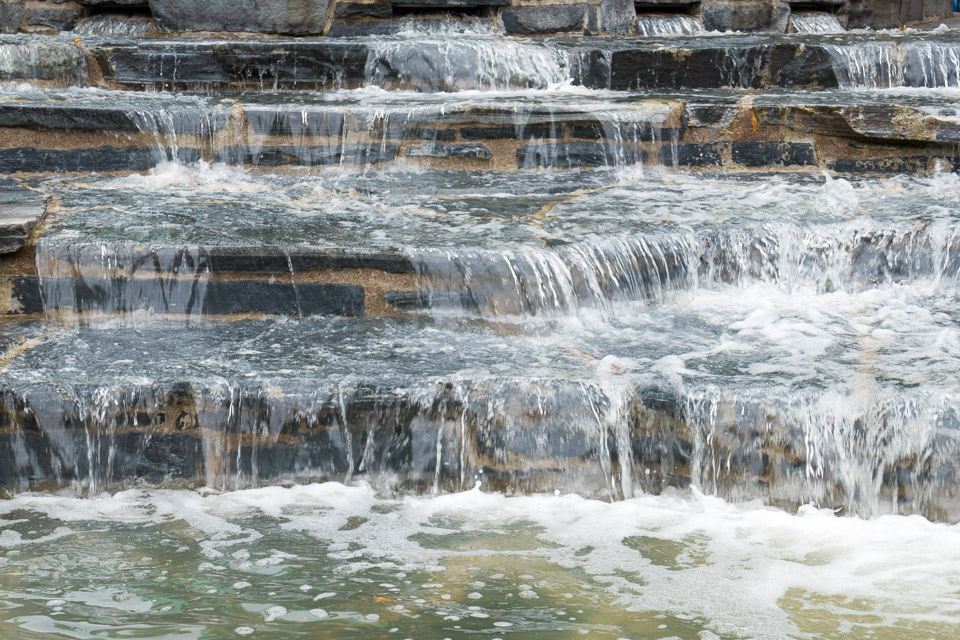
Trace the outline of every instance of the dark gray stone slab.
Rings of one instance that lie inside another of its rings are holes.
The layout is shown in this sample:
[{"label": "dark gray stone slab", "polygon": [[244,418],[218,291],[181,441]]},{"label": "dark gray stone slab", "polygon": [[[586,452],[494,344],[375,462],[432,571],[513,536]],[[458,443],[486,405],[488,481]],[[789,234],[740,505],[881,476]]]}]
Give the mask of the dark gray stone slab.
[{"label": "dark gray stone slab", "polygon": [[356,38],[370,36],[379,36],[394,35],[405,27],[400,21],[392,20],[374,20],[350,21],[334,20],[331,25],[326,35],[330,38]]},{"label": "dark gray stone slab", "polygon": [[837,88],[838,80],[829,54],[823,47],[787,41],[764,44],[748,44],[695,48],[641,45],[613,51],[610,55],[609,79],[594,74],[584,80],[586,86],[607,87],[617,90],[630,90],[660,88],[720,88],[724,87],[745,88]]},{"label": "dark gray stone slab", "polygon": [[[156,121],[149,118],[137,119],[129,106],[75,102],[59,102],[51,101],[47,103],[11,102],[0,103],[0,127],[21,127],[35,129],[58,130],[134,131],[156,129]],[[205,134],[222,130],[229,118],[229,113],[226,109],[207,113],[192,109],[184,111],[167,110],[168,119],[172,124],[173,132],[180,134]]]},{"label": "dark gray stone slab", "polygon": [[769,31],[782,33],[786,30],[790,13],[790,6],[783,0],[702,0],[700,7],[700,16],[705,29],[709,31],[739,31],[744,32]]},{"label": "dark gray stone slab", "polygon": [[390,4],[403,7],[432,8],[442,9],[447,8],[482,7],[490,7],[509,6],[512,0],[384,0]]},{"label": "dark gray stone slab", "polygon": [[395,273],[412,273],[416,271],[410,257],[401,252],[389,252],[354,248],[350,249],[338,248],[301,250],[286,248],[254,247],[208,247],[198,250],[187,248],[171,248],[154,250],[166,265],[178,263],[171,254],[197,254],[203,262],[202,267],[213,273],[237,273],[284,276],[289,275],[291,267],[298,273],[314,270],[372,269]]},{"label": "dark gray stone slab", "polygon": [[40,193],[24,187],[10,180],[2,180],[0,184],[0,254],[11,253],[20,249],[26,242],[31,231],[44,217],[46,209],[44,196]]},{"label": "dark gray stone slab", "polygon": [[331,0],[149,0],[150,8],[159,28],[166,31],[213,31],[266,33],[289,35],[320,35],[326,26]]},{"label": "dark gray stone slab", "polygon": [[637,16],[633,0],[601,0],[600,5],[589,5],[585,31],[588,35],[603,34],[625,34],[631,31]]},{"label": "dark gray stone slab", "polygon": [[660,159],[663,164],[668,165],[699,167],[719,166],[723,164],[721,153],[724,145],[718,144],[683,143],[676,145],[666,145],[660,149]]},{"label": "dark gray stone slab", "polygon": [[94,7],[111,7],[115,6],[127,8],[147,8],[149,4],[148,0],[75,0],[82,4]]},{"label": "dark gray stone slab", "polygon": [[829,169],[838,173],[855,174],[886,175],[899,173],[908,174],[923,173],[927,171],[931,158],[927,156],[907,156],[905,157],[858,159],[842,159],[833,161],[827,164]]},{"label": "dark gray stone slab", "polygon": [[732,143],[732,163],[751,167],[780,166],[812,166],[817,164],[814,145],[806,143],[789,143],[744,141]]},{"label": "dark gray stone slab", "polygon": [[364,79],[368,48],[362,43],[326,39],[322,41],[274,40],[176,41],[141,41],[134,43],[110,43],[90,45],[108,79],[129,86],[149,86],[187,84],[214,85],[249,84],[257,86],[292,86],[314,89],[356,85]]},{"label": "dark gray stone slab", "polygon": [[[532,138],[550,138],[552,134],[550,125],[528,125],[523,127],[505,126],[486,126],[480,127],[474,126],[460,127],[461,138],[468,140],[517,139],[522,140]],[[557,136],[562,132],[557,131]]]},{"label": "dark gray stone slab", "polygon": [[369,3],[349,2],[338,1],[335,6],[334,13],[334,19],[355,19],[368,18],[389,19],[392,15],[392,5],[384,2]]},{"label": "dark gray stone slab", "polygon": [[[96,148],[87,148],[63,150],[49,149],[25,148],[0,149],[0,173],[34,172],[77,172],[146,171],[157,165],[161,158],[158,151],[152,148],[103,146]],[[180,148],[179,157],[182,161],[195,162],[201,158],[199,150],[186,148]]]},{"label": "dark gray stone slab", "polygon": [[280,166],[287,165],[314,166],[344,163],[353,165],[374,164],[393,161],[396,157],[398,148],[395,143],[382,144],[337,146],[275,146],[251,148],[247,147],[226,147],[218,151],[215,156],[218,161],[266,166]]},{"label": "dark gray stone slab", "polygon": [[0,2],[0,32],[7,33],[12,33],[16,32],[21,28],[25,11],[23,2],[11,1],[13,2]]},{"label": "dark gray stone slab", "polygon": [[487,160],[492,159],[492,154],[488,148],[481,143],[443,144],[432,143],[408,148],[406,155],[410,157],[416,157],[457,158]]},{"label": "dark gray stone slab", "polygon": [[569,5],[524,6],[500,10],[500,16],[506,33],[524,35],[572,32],[578,32],[584,30],[587,12],[587,4],[573,4]]},{"label": "dark gray stone slab", "polygon": [[73,28],[83,15],[83,10],[70,7],[49,6],[45,7],[27,7],[24,16],[24,24],[34,26],[43,26],[62,31],[66,31]]},{"label": "dark gray stone slab", "polygon": [[[323,315],[338,315],[359,316],[365,313],[365,295],[362,286],[347,284],[300,283],[273,282],[262,280],[208,280],[195,290],[196,295],[183,300],[184,307],[177,307],[178,300],[163,295],[164,281],[156,278],[118,279],[47,279],[43,285],[62,291],[72,291],[70,306],[78,313],[95,311],[114,312],[128,312],[151,308],[158,313],[196,315],[224,315],[254,313],[294,316]],[[125,292],[119,309],[117,291]],[[165,303],[161,309],[156,307]]]},{"label": "dark gray stone slab", "polygon": [[614,166],[620,163],[633,163],[642,159],[642,150],[624,147],[619,150],[609,143],[595,142],[567,142],[565,143],[527,145],[519,148],[516,153],[519,168],[545,168],[550,167],[565,168]]}]

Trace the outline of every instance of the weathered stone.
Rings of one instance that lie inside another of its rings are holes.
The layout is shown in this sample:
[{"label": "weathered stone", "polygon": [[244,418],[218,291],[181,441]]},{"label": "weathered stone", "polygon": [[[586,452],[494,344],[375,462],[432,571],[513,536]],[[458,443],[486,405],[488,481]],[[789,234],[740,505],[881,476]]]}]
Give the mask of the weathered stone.
[{"label": "weathered stone", "polygon": [[66,31],[73,28],[83,15],[83,11],[71,2],[71,6],[26,7],[23,24],[31,26],[43,26],[62,31]]},{"label": "weathered stone", "polygon": [[[292,283],[246,279],[205,282],[199,297],[190,296],[187,308],[178,308],[176,299],[163,296],[164,283],[162,278],[137,280],[137,297],[124,298],[122,311],[127,312],[152,308],[159,313],[221,315],[252,313],[293,316],[330,315],[359,316],[365,314],[365,295],[362,286],[350,284]],[[127,284],[123,279],[47,279],[43,285],[52,289],[72,292],[71,303],[75,312],[106,311],[117,311],[115,293]],[[161,309],[152,307],[159,300],[164,300],[167,306]]]},{"label": "weathered stone", "polygon": [[629,164],[639,161],[643,154],[642,150],[631,147],[616,148],[609,143],[595,142],[566,142],[551,144],[538,144],[528,145],[518,148],[516,152],[518,167],[522,169],[557,167],[562,168],[615,166],[618,162]]},{"label": "weathered stone", "polygon": [[384,144],[332,146],[276,146],[249,148],[245,147],[224,147],[215,154],[215,160],[265,166],[282,166],[286,165],[311,166],[338,164],[342,163],[359,165],[389,162],[395,159],[397,154],[397,145],[393,143]]},{"label": "weathered stone", "polygon": [[150,8],[160,29],[168,31],[218,31],[268,33],[294,35],[320,35],[327,24],[331,0],[150,0]]},{"label": "weathered stone", "polygon": [[636,11],[632,0],[601,0],[600,4],[589,6],[585,31],[588,35],[603,34],[624,34],[630,32],[636,19]]},{"label": "weathered stone", "polygon": [[[0,126],[53,130],[129,131],[151,130],[155,122],[138,120],[129,107],[121,104],[99,103],[82,103],[75,101],[52,101],[48,103],[10,102],[0,102]],[[215,132],[223,129],[229,117],[228,112],[203,113],[191,110],[186,112],[168,112],[168,120],[163,124],[170,124],[173,132],[179,134],[195,134]]]},{"label": "weathered stone", "polygon": [[403,29],[405,25],[399,21],[393,20],[355,21],[345,21],[337,20],[332,22],[326,36],[332,38],[347,38],[371,36],[394,35]]},{"label": "weathered stone", "polygon": [[488,160],[492,159],[492,153],[483,143],[441,144],[433,143],[409,148],[406,155],[410,157],[431,157],[444,158],[449,157],[469,159]]},{"label": "weathered stone", "polygon": [[394,5],[410,7],[438,9],[451,8],[502,6],[509,6],[512,0],[384,0]]},{"label": "weathered stone", "polygon": [[828,52],[821,46],[807,46],[792,41],[758,45],[752,44],[715,46],[712,42],[696,48],[666,47],[659,45],[638,45],[612,51],[610,55],[610,79],[591,78],[591,87],[630,90],[656,88],[716,88],[727,87],[750,88],[832,88],[839,84]]},{"label": "weathered stone", "polygon": [[117,6],[127,8],[141,7],[145,8],[149,6],[149,0],[75,0],[82,4],[97,7],[109,6],[107,7]]},{"label": "weathered stone", "polygon": [[784,32],[788,24],[790,9],[784,0],[702,0],[700,14],[705,29],[719,31],[742,31],[746,32],[765,31]]},{"label": "weathered stone", "polygon": [[828,163],[828,168],[832,171],[845,174],[856,174],[887,175],[900,173],[907,174],[924,173],[929,170],[930,158],[926,156],[906,156],[904,157],[849,159],[840,159]]},{"label": "weathered stone", "polygon": [[0,254],[10,253],[19,250],[25,243],[30,232],[42,218],[45,211],[43,204],[8,203],[0,203]]},{"label": "weathered stone", "polygon": [[848,28],[893,28],[926,20],[948,17],[952,15],[953,9],[952,0],[846,0],[840,11],[840,16],[846,19]]},{"label": "weathered stone", "polygon": [[44,217],[46,208],[44,198],[41,193],[26,188],[9,180],[0,181],[0,254],[16,252],[25,244],[31,231],[40,221]]},{"label": "weathered stone", "polygon": [[369,2],[365,3],[357,2],[353,2],[337,1],[334,10],[334,19],[357,19],[368,18],[389,19],[392,15],[392,4],[381,2]]},{"label": "weathered stone", "polygon": [[4,33],[13,33],[17,31],[21,28],[25,11],[23,2],[14,0],[7,2],[0,2],[0,30]]},{"label": "weathered stone", "polygon": [[523,6],[500,10],[500,16],[506,33],[524,35],[575,32],[584,30],[587,11],[587,4],[570,4],[566,5]]},{"label": "weathered stone", "polygon": [[60,42],[42,42],[16,42],[0,43],[0,79],[24,79],[55,80],[67,78],[80,81],[86,73],[86,60],[78,48],[73,44]]},{"label": "weathered stone", "polygon": [[542,139],[551,137],[551,127],[547,125],[527,125],[522,127],[510,126],[465,126],[460,128],[461,138],[468,140],[517,139],[522,140],[533,138]]},{"label": "weathered stone", "polygon": [[739,100],[731,99],[725,103],[709,104],[686,103],[684,111],[684,117],[687,124],[694,127],[721,126],[730,126],[740,109]]},{"label": "weathered stone", "polygon": [[[103,146],[98,148],[59,150],[52,149],[20,148],[0,149],[0,173],[27,172],[31,173],[50,172],[79,172],[146,171],[157,165],[160,160],[157,150],[152,148],[129,147],[125,148]],[[194,149],[180,148],[179,157],[182,161],[195,162],[201,157],[199,151]]]},{"label": "weathered stone", "polygon": [[666,145],[660,149],[660,159],[663,164],[669,166],[673,165],[697,167],[716,166],[722,165],[721,146],[716,144],[681,143],[676,145]]},{"label": "weathered stone", "polygon": [[[414,273],[416,270],[409,256],[401,252],[382,251],[358,248],[334,248],[300,249],[264,247],[222,247],[213,246],[204,248],[204,258],[210,271],[214,273],[239,273],[281,276],[289,275],[291,267],[297,272],[316,270],[372,269],[392,273]],[[162,258],[173,258],[181,249],[170,248],[154,250]],[[173,264],[174,260],[163,260],[167,264]]]},{"label": "weathered stone", "polygon": [[732,163],[752,167],[781,166],[811,166],[817,164],[815,151],[813,145],[808,143],[788,143],[744,141],[735,141],[732,145]]},{"label": "weathered stone", "polygon": [[284,42],[279,52],[276,44],[268,39],[197,42],[188,40],[171,45],[148,41],[126,44],[91,45],[106,77],[115,82],[132,86],[150,86],[179,83],[213,85],[255,84],[259,86],[307,85],[312,88],[352,86],[364,78],[369,48],[360,43],[333,40]]}]

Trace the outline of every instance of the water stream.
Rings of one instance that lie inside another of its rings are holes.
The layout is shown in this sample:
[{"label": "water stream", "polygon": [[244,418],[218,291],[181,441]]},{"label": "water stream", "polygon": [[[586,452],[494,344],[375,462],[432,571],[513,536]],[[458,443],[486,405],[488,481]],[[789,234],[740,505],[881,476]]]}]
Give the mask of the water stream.
[{"label": "water stream", "polygon": [[[47,217],[2,281],[18,304],[33,288],[35,310],[0,326],[0,637],[156,637],[519,638],[955,638],[960,631],[960,544],[960,179],[956,173],[887,177],[683,170],[674,163],[689,116],[749,96],[748,107],[870,105],[921,107],[948,119],[960,80],[960,49],[949,34],[841,34],[832,14],[797,14],[794,36],[711,35],[726,88],[706,92],[590,90],[577,85],[631,46],[684,48],[703,32],[692,16],[640,17],[636,35],[622,40],[511,38],[477,22],[405,22],[391,37],[331,39],[343,56],[323,81],[297,88],[296,53],[260,67],[265,38],[241,41],[251,61],[244,86],[192,85],[189,92],[1,86],[0,103],[11,127],[111,137],[145,170],[16,176],[18,186],[47,197]],[[768,70],[760,53],[785,41],[813,47],[844,89],[743,91]],[[92,47],[142,45],[146,61],[174,65],[174,86],[186,41],[130,38],[137,27],[103,16],[77,27]],[[37,64],[38,44],[18,36],[0,41],[0,77]],[[225,59],[224,43],[204,36],[187,44]],[[334,77],[350,64],[362,69],[359,88]],[[743,138],[769,141],[757,118]],[[267,42],[294,52],[303,42],[283,38]],[[707,126],[691,137],[709,143]]]}]

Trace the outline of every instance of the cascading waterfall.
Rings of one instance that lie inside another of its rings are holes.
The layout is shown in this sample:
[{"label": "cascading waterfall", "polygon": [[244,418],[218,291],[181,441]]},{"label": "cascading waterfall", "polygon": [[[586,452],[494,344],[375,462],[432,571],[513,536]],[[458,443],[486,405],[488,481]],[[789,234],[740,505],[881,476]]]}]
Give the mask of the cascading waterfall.
[{"label": "cascading waterfall", "polygon": [[915,393],[876,383],[871,376],[864,375],[847,389],[813,392],[780,390],[778,400],[753,398],[750,393],[715,390],[693,393],[684,399],[684,410],[691,431],[693,468],[690,475],[698,485],[710,491],[740,499],[762,498],[787,505],[807,503],[838,505],[848,513],[871,516],[887,513],[922,513],[953,520],[959,515],[951,504],[957,490],[942,481],[957,472],[955,459],[960,447],[956,426],[959,399],[952,393]]},{"label": "cascading waterfall", "polygon": [[834,69],[841,86],[847,88],[864,88],[869,89],[907,87],[942,88],[960,88],[960,46],[948,43],[906,41],[901,44],[890,42],[872,42],[852,44],[828,44],[824,45],[832,57]]},{"label": "cascading waterfall", "polygon": [[469,34],[451,38],[385,39],[373,44],[368,55],[365,72],[365,85],[372,86],[415,89],[421,91],[455,91],[466,90],[499,91],[513,89],[543,89],[567,83],[571,77],[569,54],[564,49],[545,43],[478,37]]},{"label": "cascading waterfall", "polygon": [[682,15],[638,15],[636,27],[638,33],[642,36],[690,36],[702,34],[704,30],[701,22],[692,16]]},{"label": "cascading waterfall", "polygon": [[[89,494],[139,481],[188,484],[198,481],[216,489],[231,490],[260,486],[261,482],[343,480],[360,473],[372,481],[423,490],[438,482],[447,490],[466,490],[480,478],[492,486],[522,486],[517,477],[535,470],[550,473],[530,478],[528,490],[567,486],[609,497],[630,495],[629,439],[620,389],[613,387],[613,398],[595,385],[551,381],[463,380],[411,388],[374,388],[349,377],[330,387],[318,387],[306,382],[285,386],[183,381],[122,388],[90,386],[73,386],[70,400],[54,407],[48,404],[52,390],[38,388],[22,395],[6,389],[0,396],[6,418],[33,422],[33,434],[18,433],[12,450],[14,466],[4,471],[5,484],[25,489],[45,483],[73,487],[78,494]],[[614,447],[620,446],[618,472],[614,472]]]},{"label": "cascading waterfall", "polygon": [[73,29],[73,33],[84,36],[133,37],[139,37],[148,35],[153,27],[153,19],[146,17],[135,17],[120,15],[95,16],[80,20]]},{"label": "cascading waterfall", "polygon": [[84,84],[87,80],[87,62],[80,50],[70,44],[57,42],[47,43],[41,41],[16,39],[18,40],[0,42],[0,79],[17,79],[26,78],[43,80],[66,84]]},{"label": "cascading waterfall", "polygon": [[641,300],[660,297],[665,290],[688,287],[695,276],[697,261],[696,245],[684,237],[649,237],[639,236],[613,240],[589,241],[567,246],[511,252],[478,252],[474,253],[418,252],[410,257],[418,269],[419,304],[440,310],[446,308],[490,318],[514,316],[576,314],[582,306],[603,310],[616,300]]},{"label": "cascading waterfall", "polygon": [[802,34],[827,34],[842,33],[844,29],[834,14],[823,12],[798,12],[791,14],[791,24],[796,32]]}]

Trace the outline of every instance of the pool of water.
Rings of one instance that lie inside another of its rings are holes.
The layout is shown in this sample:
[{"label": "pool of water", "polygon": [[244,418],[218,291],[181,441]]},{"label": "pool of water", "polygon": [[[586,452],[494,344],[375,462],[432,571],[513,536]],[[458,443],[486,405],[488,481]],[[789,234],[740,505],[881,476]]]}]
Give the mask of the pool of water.
[{"label": "pool of water", "polygon": [[606,503],[572,495],[509,497],[477,491],[423,498],[380,496],[369,487],[328,484],[223,493],[207,491],[130,491],[86,499],[30,494],[0,503],[0,629],[6,638],[230,638],[234,637],[443,638],[810,638],[954,638],[960,629],[960,586],[956,579],[960,533],[955,526],[934,524],[917,517],[888,516],[870,521],[842,517],[806,506],[794,515],[753,504],[735,505],[694,492]]}]

